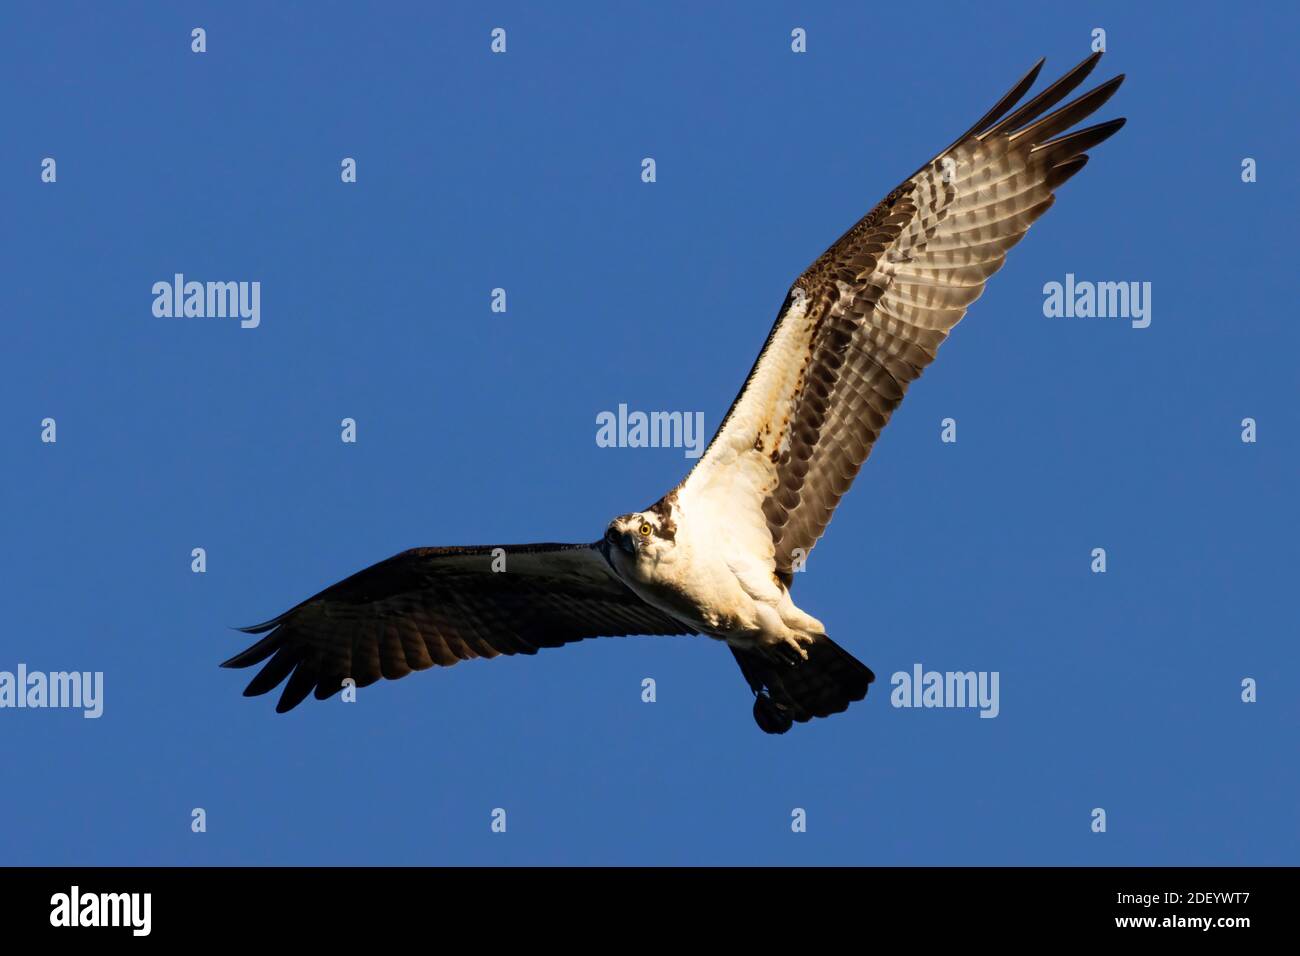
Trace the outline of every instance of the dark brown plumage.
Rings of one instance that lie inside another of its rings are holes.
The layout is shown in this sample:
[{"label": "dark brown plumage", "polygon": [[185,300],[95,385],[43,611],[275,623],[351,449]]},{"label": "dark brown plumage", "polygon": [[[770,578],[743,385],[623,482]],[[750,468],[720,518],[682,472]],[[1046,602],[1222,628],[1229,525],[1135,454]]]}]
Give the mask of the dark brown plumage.
[{"label": "dark brown plumage", "polygon": [[755,696],[754,720],[765,733],[783,734],[796,722],[806,722],[816,717],[826,717],[846,710],[850,703],[863,700],[874,678],[872,671],[828,638],[822,637],[810,645],[808,659],[794,666],[781,665],[756,652],[732,648],[732,652]]},{"label": "dark brown plumage", "polygon": [[[641,601],[613,573],[592,545],[538,544],[532,545],[410,549],[350,576],[272,620],[240,630],[266,636],[246,650],[223,663],[223,667],[242,668],[268,661],[244,691],[247,697],[266,693],[288,678],[276,711],[290,710],[312,693],[321,700],[339,691],[348,676],[361,688],[382,678],[395,679],[435,665],[450,666],[466,659],[530,653],[595,636],[690,634],[690,629]],[[494,550],[504,551],[505,571],[493,571]]]}]

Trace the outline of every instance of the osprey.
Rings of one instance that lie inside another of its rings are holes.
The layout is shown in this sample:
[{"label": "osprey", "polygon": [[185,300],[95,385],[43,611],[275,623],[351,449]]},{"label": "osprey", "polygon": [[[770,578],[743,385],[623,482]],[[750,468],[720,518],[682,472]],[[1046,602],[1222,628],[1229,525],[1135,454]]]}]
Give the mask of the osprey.
[{"label": "osprey", "polygon": [[919,376],[1010,250],[1054,201],[1054,190],[1085,167],[1088,151],[1119,130],[1123,118],[1067,132],[1105,103],[1124,79],[1121,75],[1053,110],[1084,81],[1101,57],[1097,52],[1020,106],[1044,64],[1041,60],[967,132],[900,184],[818,258],[794,283],[751,372],[703,456],[679,485],[645,510],[616,517],[596,543],[410,549],[353,575],[267,622],[241,630],[262,638],[222,666],[243,668],[267,661],[245,690],[247,696],[264,694],[288,678],[276,711],[293,709],[310,693],[327,699],[350,678],[357,687],[476,657],[526,654],[596,636],[703,634],[727,643],[755,697],[752,713],[763,732],[782,734],[794,723],[831,715],[864,698],[875,675],[827,636],[823,623],[793,604],[792,573],[817,542],[910,383]]}]

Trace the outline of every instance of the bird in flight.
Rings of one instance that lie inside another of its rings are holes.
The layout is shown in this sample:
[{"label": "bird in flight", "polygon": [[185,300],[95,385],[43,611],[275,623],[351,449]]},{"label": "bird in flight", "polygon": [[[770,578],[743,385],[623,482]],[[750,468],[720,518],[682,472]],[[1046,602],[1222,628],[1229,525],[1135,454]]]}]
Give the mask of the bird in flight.
[{"label": "bird in flight", "polygon": [[360,571],[263,624],[241,629],[261,639],[222,665],[241,669],[266,662],[243,693],[259,696],[285,682],[276,711],[293,709],[310,694],[325,700],[351,679],[357,687],[472,658],[527,654],[597,636],[698,634],[726,642],[754,696],[753,715],[762,731],[780,735],[796,723],[840,712],[866,695],[874,673],[828,637],[824,625],[792,601],[793,573],[813,548],[910,383],[919,376],[1009,251],[1054,201],[1054,191],[1086,166],[1089,151],[1122,127],[1123,118],[1068,132],[1104,104],[1124,79],[1118,76],[1058,107],[1095,68],[1097,52],[1023,104],[1043,65],[1042,59],[967,132],[908,177],[822,254],[793,284],[753,368],[703,456],[679,484],[646,510],[618,516],[595,543],[415,548]]}]

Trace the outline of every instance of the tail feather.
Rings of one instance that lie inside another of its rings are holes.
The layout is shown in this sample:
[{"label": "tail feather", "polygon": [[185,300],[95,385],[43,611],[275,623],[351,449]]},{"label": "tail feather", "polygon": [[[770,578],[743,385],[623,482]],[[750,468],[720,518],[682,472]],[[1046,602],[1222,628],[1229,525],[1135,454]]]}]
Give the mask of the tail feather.
[{"label": "tail feather", "polygon": [[815,717],[825,717],[844,711],[853,702],[864,699],[874,678],[873,672],[829,638],[821,637],[808,648],[808,659],[792,665],[771,659],[756,651],[731,648],[745,678],[755,695],[754,718],[761,730],[770,734],[783,734],[796,722],[804,723]]}]

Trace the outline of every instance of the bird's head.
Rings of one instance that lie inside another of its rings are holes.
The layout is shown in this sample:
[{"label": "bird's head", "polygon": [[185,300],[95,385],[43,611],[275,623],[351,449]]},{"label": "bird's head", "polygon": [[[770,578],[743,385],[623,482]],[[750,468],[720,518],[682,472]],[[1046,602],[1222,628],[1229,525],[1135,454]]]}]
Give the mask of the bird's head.
[{"label": "bird's head", "polygon": [[623,566],[661,561],[673,547],[675,540],[675,527],[671,521],[654,510],[619,516],[610,523],[603,538],[612,560]]}]

